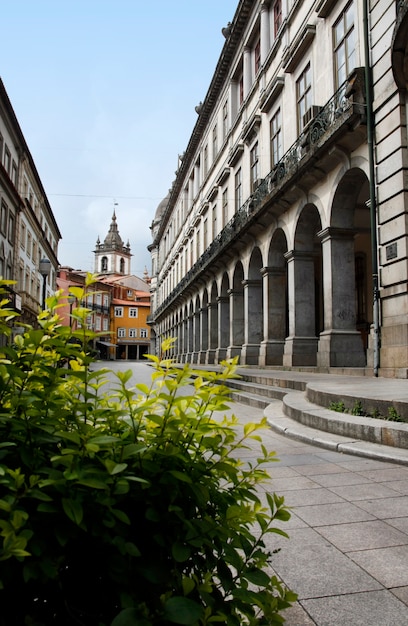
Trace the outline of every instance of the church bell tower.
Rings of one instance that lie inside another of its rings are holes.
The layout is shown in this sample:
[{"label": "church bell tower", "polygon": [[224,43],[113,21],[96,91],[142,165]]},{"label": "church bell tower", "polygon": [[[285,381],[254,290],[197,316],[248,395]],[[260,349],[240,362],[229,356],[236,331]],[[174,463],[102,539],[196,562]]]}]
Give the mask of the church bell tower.
[{"label": "church bell tower", "polygon": [[96,243],[94,272],[98,274],[113,275],[131,275],[131,254],[129,241],[124,245],[118,230],[116,214],[114,210],[109,230],[102,244],[99,237]]}]

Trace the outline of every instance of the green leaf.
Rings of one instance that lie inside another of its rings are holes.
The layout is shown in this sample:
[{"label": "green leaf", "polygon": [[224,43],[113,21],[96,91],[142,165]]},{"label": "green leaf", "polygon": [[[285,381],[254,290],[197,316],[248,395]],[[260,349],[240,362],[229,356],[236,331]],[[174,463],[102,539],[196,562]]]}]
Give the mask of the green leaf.
[{"label": "green leaf", "polygon": [[69,499],[65,498],[62,498],[62,503],[65,514],[72,520],[75,524],[80,525],[82,521],[83,517],[83,508],[81,504],[76,500]]},{"label": "green leaf", "polygon": [[241,576],[251,583],[258,586],[262,587],[266,587],[270,583],[271,579],[269,575],[263,570],[255,569],[257,570],[246,571],[242,572]]},{"label": "green leaf", "polygon": [[177,470],[171,470],[169,473],[180,480],[181,481],[190,484],[193,482],[191,478],[188,474],[181,472]]},{"label": "green leaf", "polygon": [[141,618],[139,614],[136,609],[132,608],[126,608],[119,613],[114,619],[111,624],[111,626],[152,626],[150,621],[146,620],[145,618]]},{"label": "green leaf", "polygon": [[191,554],[191,548],[186,544],[179,542],[177,542],[172,545],[172,554],[175,561],[181,563],[187,561]]},{"label": "green leaf", "polygon": [[188,598],[179,596],[175,596],[166,601],[164,607],[165,618],[169,621],[173,623],[187,625],[195,624],[203,615],[203,609],[199,604]]},{"label": "green leaf", "polygon": [[110,459],[106,459],[104,463],[107,470],[110,475],[115,475],[122,472],[128,467],[128,463],[117,463],[113,461]]}]

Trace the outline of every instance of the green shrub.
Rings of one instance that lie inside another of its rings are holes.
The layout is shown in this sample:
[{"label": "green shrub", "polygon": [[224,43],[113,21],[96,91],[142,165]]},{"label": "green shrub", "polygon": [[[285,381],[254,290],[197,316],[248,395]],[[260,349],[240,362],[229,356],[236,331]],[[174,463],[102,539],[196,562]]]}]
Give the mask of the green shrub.
[{"label": "green shrub", "polygon": [[343,401],[340,401],[336,402],[332,401],[329,406],[329,409],[334,411],[344,413],[346,409]]},{"label": "green shrub", "polygon": [[[290,519],[282,497],[267,493],[268,508],[261,505],[256,487],[269,477],[264,466],[277,459],[261,443],[258,432],[265,424],[248,424],[241,435],[235,417],[225,417],[229,402],[225,380],[234,374],[235,362],[226,362],[221,373],[202,373],[195,377],[189,367],[176,368],[171,361],[151,356],[152,384],[130,387],[131,370],[118,373],[114,389],[105,391],[108,370],[91,371],[91,345],[95,335],[86,330],[87,309],[74,309],[79,330],[73,332],[61,324],[57,314],[60,298],[48,298],[48,310],[39,314],[37,328],[26,327],[25,333],[0,350],[0,626],[74,626],[145,626],[171,624],[201,625],[216,623],[238,626],[245,624],[282,624],[282,613],[297,597],[267,571],[273,554],[263,543],[266,533],[286,534],[273,523]],[[259,441],[259,458],[253,464],[240,462],[238,457],[252,439]],[[0,330],[10,337],[11,312],[5,298],[0,307]],[[77,288],[72,292],[82,302],[86,293]]]}]

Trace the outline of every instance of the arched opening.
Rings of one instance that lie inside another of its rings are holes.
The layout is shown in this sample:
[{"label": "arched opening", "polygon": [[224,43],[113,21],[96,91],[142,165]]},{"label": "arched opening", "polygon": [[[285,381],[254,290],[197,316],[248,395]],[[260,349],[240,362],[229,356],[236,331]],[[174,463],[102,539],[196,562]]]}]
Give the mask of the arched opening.
[{"label": "arched opening", "polygon": [[295,366],[315,366],[317,361],[317,354],[318,336],[323,327],[323,295],[321,243],[318,234],[321,230],[321,222],[319,213],[315,205],[307,203],[301,212],[296,227],[294,245],[294,249],[285,255],[288,262],[289,327],[289,334],[285,343],[284,365]]},{"label": "arched opening", "polygon": [[283,231],[279,229],[274,233],[269,246],[267,267],[263,268],[265,312],[264,317],[264,339],[261,346],[261,352],[260,365],[282,365],[285,340],[289,333],[287,283],[287,264],[285,256],[287,249],[287,241]]},{"label": "arched opening", "polygon": [[218,317],[219,339],[219,343],[216,355],[216,362],[218,363],[226,358],[227,354],[227,350],[230,343],[230,306],[229,283],[228,273],[224,272],[222,279],[219,298],[218,299]]},{"label": "arched opening", "polygon": [[363,171],[354,167],[344,175],[338,185],[333,198],[331,213],[330,227],[321,233],[324,261],[325,303],[325,327],[320,339],[319,352],[319,365],[360,367],[365,365],[373,309],[372,285],[370,211],[368,203],[369,195],[369,186],[367,177]]},{"label": "arched opening", "polygon": [[101,259],[101,272],[107,272],[108,270],[108,258],[105,256],[104,255]]},{"label": "arched opening", "polygon": [[244,281],[244,291],[245,313],[246,322],[245,325],[245,342],[242,352],[242,362],[245,364],[258,364],[260,353],[260,345],[263,338],[263,287],[261,270],[263,266],[262,256],[258,247],[255,247],[250,258],[248,270],[248,279]]},{"label": "arched opening", "polygon": [[231,337],[232,343],[228,348],[227,354],[228,358],[241,355],[241,351],[245,338],[244,329],[245,331],[244,316],[244,293],[243,289],[244,273],[241,261],[238,261],[235,267],[232,280],[232,288],[230,291],[231,332]]}]

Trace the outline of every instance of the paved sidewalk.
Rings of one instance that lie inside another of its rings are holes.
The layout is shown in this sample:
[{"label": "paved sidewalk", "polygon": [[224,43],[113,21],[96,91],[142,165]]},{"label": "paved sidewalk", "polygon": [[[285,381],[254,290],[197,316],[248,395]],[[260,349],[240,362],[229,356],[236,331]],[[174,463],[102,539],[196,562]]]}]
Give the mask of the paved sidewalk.
[{"label": "paved sidewalk", "polygon": [[[280,546],[281,550],[273,559],[273,567],[278,576],[292,589],[298,593],[298,603],[284,613],[287,626],[408,626],[408,467],[330,451],[284,437],[266,429],[262,436],[264,445],[270,450],[276,450],[279,461],[271,466],[271,482],[263,487],[285,496],[285,501],[292,509],[292,519],[281,527],[291,535],[289,541],[274,534],[269,535],[272,550]],[[262,419],[262,410],[235,403],[232,410],[242,423]],[[255,449],[248,452],[248,459],[256,456]]]},{"label": "paved sidewalk", "polygon": [[[268,536],[271,549],[282,548],[273,558],[273,567],[276,573],[299,597],[297,604],[283,613],[287,626],[408,626],[408,466],[341,453],[289,438],[267,429],[262,433],[263,444],[270,450],[276,451],[279,461],[270,465],[271,481],[261,487],[285,496],[286,503],[292,508],[292,519],[281,526],[290,536],[289,540],[274,534]],[[354,378],[350,383],[357,384],[368,393],[390,394],[405,402],[407,381],[390,381],[381,378],[373,382]],[[262,419],[263,410],[235,402],[231,407],[241,424]],[[133,369],[136,381],[148,382],[152,371],[146,363],[114,364],[113,369]],[[257,457],[258,444],[254,441],[254,448],[247,451],[244,456],[248,461]],[[319,382],[344,385],[345,379],[322,377]],[[276,414],[281,413],[281,402],[275,401],[269,406],[269,414],[276,406]]]}]

